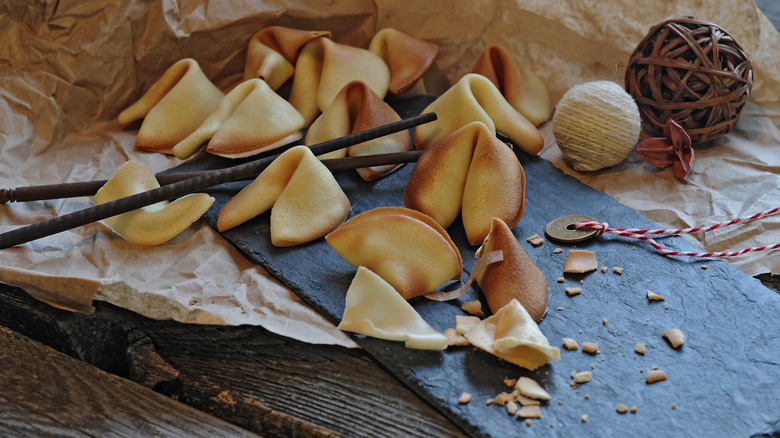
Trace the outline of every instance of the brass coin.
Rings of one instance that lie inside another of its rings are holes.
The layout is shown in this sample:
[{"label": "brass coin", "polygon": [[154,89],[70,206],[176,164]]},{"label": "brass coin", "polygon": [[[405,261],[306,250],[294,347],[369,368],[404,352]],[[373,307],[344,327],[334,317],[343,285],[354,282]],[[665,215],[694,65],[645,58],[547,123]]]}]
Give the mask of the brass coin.
[{"label": "brass coin", "polygon": [[573,215],[568,215],[557,218],[548,223],[545,229],[545,233],[550,239],[565,243],[575,243],[584,241],[589,239],[597,234],[599,230],[593,229],[575,229],[574,225],[580,222],[587,221],[596,221],[595,219],[586,215],[575,214]]}]

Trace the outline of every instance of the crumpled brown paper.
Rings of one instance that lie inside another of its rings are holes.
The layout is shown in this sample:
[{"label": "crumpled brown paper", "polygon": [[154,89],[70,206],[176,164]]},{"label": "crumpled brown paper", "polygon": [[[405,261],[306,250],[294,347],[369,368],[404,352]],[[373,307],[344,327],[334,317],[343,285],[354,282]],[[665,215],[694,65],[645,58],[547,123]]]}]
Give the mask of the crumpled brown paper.
[{"label": "crumpled brown paper", "polygon": [[[216,85],[225,90],[241,79],[246,43],[255,31],[270,24],[317,30],[331,30],[335,41],[365,47],[375,30],[390,26],[438,44],[440,52],[435,66],[452,81],[464,74],[489,44],[502,44],[547,83],[556,102],[571,85],[601,78],[621,83],[628,56],[651,26],[670,17],[686,14],[717,23],[730,32],[753,57],[755,80],[751,100],[734,132],[697,152],[694,173],[684,182],[677,181],[669,171],[652,168],[633,155],[620,165],[592,174],[575,173],[564,161],[553,139],[550,121],[540,127],[547,144],[541,155],[563,170],[667,227],[703,225],[777,206],[779,181],[777,145],[780,133],[780,36],[751,0],[740,0],[725,7],[718,1],[645,1],[641,6],[619,1],[574,0],[567,2],[468,2],[392,0],[323,2],[306,0],[277,4],[192,2],[88,1],[68,6],[60,2],[29,4],[7,0],[0,2],[0,26],[6,44],[0,45],[0,185],[6,187],[108,178],[127,159],[137,159],[157,172],[181,163],[164,155],[136,152],[132,147],[136,131],[118,126],[114,120],[119,111],[137,99],[174,61],[193,56]],[[168,244],[153,248],[133,247],[99,223],[35,241],[17,248],[0,251],[0,281],[21,286],[39,298],[66,307],[85,298],[54,296],[72,291],[112,303],[153,318],[170,318],[181,322],[261,325],[272,331],[304,341],[354,346],[353,342],[258,267],[250,264],[214,231],[200,222]],[[91,206],[91,198],[11,204],[1,207],[0,232]],[[745,246],[780,242],[778,217],[700,237],[698,242],[709,249],[740,249]],[[749,275],[765,272],[780,273],[780,253],[730,260]]]}]

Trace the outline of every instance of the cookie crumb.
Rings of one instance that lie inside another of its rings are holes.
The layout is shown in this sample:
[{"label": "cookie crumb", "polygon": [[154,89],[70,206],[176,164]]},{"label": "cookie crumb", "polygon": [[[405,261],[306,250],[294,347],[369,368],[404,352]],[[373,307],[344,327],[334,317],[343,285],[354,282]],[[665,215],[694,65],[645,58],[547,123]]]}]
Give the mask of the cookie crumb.
[{"label": "cookie crumb", "polygon": [[581,417],[581,422],[583,423],[587,423],[588,419],[588,415],[587,414],[583,414]]},{"label": "cookie crumb", "polygon": [[628,412],[628,407],[624,404],[621,403],[617,405],[616,410],[617,412],[621,414],[626,414],[624,413]]},{"label": "cookie crumb", "polygon": [[588,371],[583,371],[581,372],[577,372],[574,376],[574,381],[576,384],[580,384],[584,383],[589,382],[592,380],[592,372]]},{"label": "cookie crumb", "polygon": [[524,406],[518,410],[517,409],[516,415],[520,418],[541,418],[541,413],[539,405],[530,405],[528,406]]},{"label": "cookie crumb", "polygon": [[623,273],[624,269],[625,268],[619,267],[613,267],[613,270],[616,274],[621,275]]},{"label": "cookie crumb", "polygon": [[563,283],[565,281],[564,277],[559,277],[556,281],[559,283]]},{"label": "cookie crumb", "polygon": [[606,273],[608,270],[609,269],[605,266],[603,266],[602,268],[601,266],[601,271],[602,273]]},{"label": "cookie crumb", "polygon": [[539,236],[538,234],[534,234],[526,239],[528,242],[535,246],[539,246],[543,244],[544,243],[544,239]]},{"label": "cookie crumb", "polygon": [[638,408],[636,407],[638,406],[634,405],[630,407],[629,410],[630,413],[636,413]]},{"label": "cookie crumb", "polygon": [[482,305],[479,300],[474,300],[465,303],[461,305],[461,309],[473,316],[481,317],[485,315],[482,309]]},{"label": "cookie crumb", "polygon": [[518,408],[516,403],[512,400],[511,400],[507,402],[505,407],[506,407],[507,414],[513,416],[518,412]]},{"label": "cookie crumb", "polygon": [[579,346],[576,340],[572,338],[563,338],[563,346],[568,350],[578,350]]},{"label": "cookie crumb", "polygon": [[556,254],[564,252],[563,251],[563,249],[559,247],[555,248],[552,252]]},{"label": "cookie crumb", "polygon": [[608,323],[608,322],[607,318],[602,318],[602,321],[603,325],[607,325]]},{"label": "cookie crumb", "polygon": [[704,264],[702,264],[701,267],[701,269],[705,270],[708,269],[708,265]]},{"label": "cookie crumb", "polygon": [[566,286],[565,291],[568,296],[572,296],[577,295],[581,293],[581,288],[577,287],[567,287]]},{"label": "cookie crumb", "polygon": [[647,299],[650,301],[664,301],[665,297],[650,290],[647,290],[646,293]]},{"label": "cookie crumb", "polygon": [[582,351],[586,353],[593,354],[599,353],[598,352],[598,343],[591,342],[587,342],[582,344]]},{"label": "cookie crumb", "polygon": [[642,355],[645,355],[646,351],[646,347],[645,343],[636,343],[634,349],[635,353]]},{"label": "cookie crumb", "polygon": [[676,328],[671,328],[663,331],[663,336],[669,341],[673,348],[677,348],[683,345],[685,341],[685,336],[682,331]]},{"label": "cookie crumb", "polygon": [[458,399],[458,403],[461,404],[465,404],[469,403],[472,399],[472,394],[469,393],[464,391],[465,392],[462,392]]},{"label": "cookie crumb", "polygon": [[664,371],[657,369],[652,369],[647,373],[646,380],[646,384],[651,384],[668,379]]}]

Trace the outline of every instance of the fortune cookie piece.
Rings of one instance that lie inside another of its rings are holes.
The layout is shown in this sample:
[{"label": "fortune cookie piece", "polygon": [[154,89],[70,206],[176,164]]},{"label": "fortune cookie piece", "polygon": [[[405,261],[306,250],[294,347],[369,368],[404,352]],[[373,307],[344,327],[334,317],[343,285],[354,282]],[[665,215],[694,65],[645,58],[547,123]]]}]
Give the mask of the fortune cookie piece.
[{"label": "fortune cookie piece", "polygon": [[387,64],[390,71],[389,93],[399,95],[417,83],[432,65],[438,53],[438,48],[436,44],[418,38],[393,28],[384,28],[377,32],[370,42],[368,50],[380,57]]},{"label": "fortune cookie piece", "polygon": [[552,346],[523,306],[516,300],[512,300],[493,315],[470,327],[463,335],[473,345],[502,359],[533,371],[551,360],[560,360],[560,349]]},{"label": "fortune cookie piece", "polygon": [[[344,86],[328,107],[317,117],[308,130],[305,140],[307,146],[327,141],[353,133],[359,132],[401,120],[399,115],[364,83],[359,81],[353,81]],[[411,137],[407,129],[395,133],[354,145],[344,149],[320,156],[320,158],[332,158],[346,155],[355,156],[408,151],[412,149]],[[381,177],[400,167],[400,163],[391,165],[360,168],[356,170],[364,180],[371,181]]]},{"label": "fortune cookie piece", "polygon": [[118,115],[118,123],[125,124],[143,118],[135,143],[137,149],[156,152],[169,153],[175,145],[197,129],[200,124],[216,109],[224,95],[205,75],[198,64],[194,59],[187,58],[174,63],[149,89],[140,99]]},{"label": "fortune cookie piece", "polygon": [[340,330],[353,332],[376,338],[397,341],[404,341],[407,348],[429,350],[443,350],[447,348],[448,338],[430,326],[400,294],[387,282],[378,275],[365,267],[360,266],[348,289],[346,297],[346,307],[341,321],[338,326]]},{"label": "fortune cookie piece", "polygon": [[259,79],[250,79],[238,85],[225,96],[212,114],[191,134],[176,145],[172,151],[175,156],[184,159],[191,156],[207,143],[207,151],[212,154],[232,158],[238,158],[250,156],[288,144],[301,138],[304,121],[302,116],[285,100],[271,89],[266,83]]},{"label": "fortune cookie piece", "polygon": [[563,265],[563,273],[575,273],[579,274],[589,272],[598,269],[598,262],[593,251],[586,250],[570,250]]},{"label": "fortune cookie piece", "polygon": [[548,294],[548,285],[546,279],[541,271],[528,256],[507,224],[500,219],[495,218],[490,232],[482,245],[477,251],[477,257],[498,250],[503,252],[503,260],[486,266],[484,270],[476,275],[476,280],[479,285],[491,311],[495,313],[511,301],[516,300],[525,308],[533,320],[537,322],[541,321],[547,310]]},{"label": "fortune cookie piece", "polygon": [[394,287],[403,298],[408,300],[428,292],[449,281],[460,279],[462,272],[462,261],[459,253],[444,229],[432,220],[423,220],[419,218],[420,213],[401,207],[378,207],[349,219],[335,230],[326,236],[326,240],[335,251],[348,263],[354,267],[364,266],[379,275]]},{"label": "fortune cookie piece", "polygon": [[218,215],[217,224],[219,230],[224,231],[237,226],[271,209],[270,222],[271,243],[278,247],[294,246],[309,242],[324,236],[338,227],[348,216],[350,208],[349,200],[331,173],[320,160],[316,158],[307,146],[296,146],[281,154],[259,176],[225,204]]},{"label": "fortune cookie piece", "polygon": [[255,78],[260,79],[267,83],[272,90],[278,90],[294,73],[294,68],[300,49],[311,40],[322,37],[330,38],[332,34],[328,31],[315,31],[301,30],[280,26],[269,26],[258,31],[251,38],[248,44],[244,73],[244,80]]},{"label": "fortune cookie piece", "polygon": [[327,38],[317,38],[305,44],[301,50],[297,59],[289,101],[302,115],[307,127],[329,105],[346,84],[353,81],[362,81],[378,96],[382,99],[386,96],[390,78],[389,69],[383,60],[368,50],[337,43]]},{"label": "fortune cookie piece", "polygon": [[537,126],[549,119],[553,112],[553,105],[548,89],[542,80],[529,69],[524,66],[505,49],[501,46],[491,45],[476,62],[470,72],[485,76],[497,87],[508,103],[533,124]]},{"label": "fortune cookie piece", "polygon": [[495,136],[497,130],[505,135],[526,153],[537,154],[544,145],[544,140],[536,127],[509,104],[495,85],[484,76],[472,73],[464,76],[423,110],[423,113],[433,112],[437,113],[437,120],[415,128],[414,146],[423,150],[442,137],[472,122],[478,121],[484,123]]},{"label": "fortune cookie piece", "polygon": [[498,217],[513,228],[523,216],[525,197],[525,173],[517,157],[509,147],[495,137],[485,125],[479,122],[473,122],[440,139],[426,150],[418,160],[405,188],[404,201],[406,206],[420,211],[432,217],[445,228],[449,227],[460,213],[470,245],[479,245],[491,229],[493,217]]},{"label": "fortune cookie piece", "polygon": [[[203,193],[185,195],[172,202],[164,201],[111,217],[103,220],[112,230],[133,244],[151,246],[162,244],[179,234],[200,218],[212,205],[214,198]],[[160,187],[152,171],[142,163],[132,160],[123,164],[111,178],[95,193],[94,204],[99,205]]]}]

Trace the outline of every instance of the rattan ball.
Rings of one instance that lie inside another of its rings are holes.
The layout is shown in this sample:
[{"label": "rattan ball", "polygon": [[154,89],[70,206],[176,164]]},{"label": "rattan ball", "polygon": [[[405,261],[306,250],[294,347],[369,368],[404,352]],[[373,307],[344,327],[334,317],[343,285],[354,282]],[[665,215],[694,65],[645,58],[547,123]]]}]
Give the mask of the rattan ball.
[{"label": "rattan ball", "polygon": [[654,136],[662,135],[664,125],[670,117],[685,129],[694,144],[701,144],[728,133],[738,121],[749,95],[752,84],[753,70],[750,58],[732,36],[716,24],[686,16],[665,21],[653,27],[630,56],[625,77],[625,89],[635,100],[639,108],[645,131]]}]

